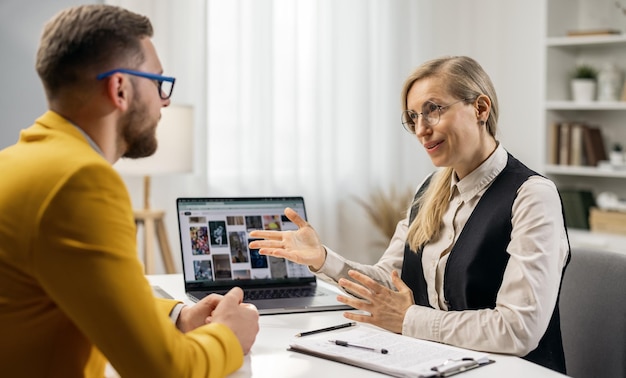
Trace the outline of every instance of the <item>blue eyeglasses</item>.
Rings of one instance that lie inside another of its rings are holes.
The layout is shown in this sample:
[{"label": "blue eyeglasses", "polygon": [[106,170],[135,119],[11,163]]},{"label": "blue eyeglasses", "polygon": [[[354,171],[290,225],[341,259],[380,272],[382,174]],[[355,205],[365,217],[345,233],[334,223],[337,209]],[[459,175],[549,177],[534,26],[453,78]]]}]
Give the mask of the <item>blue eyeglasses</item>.
[{"label": "blue eyeglasses", "polygon": [[101,80],[112,75],[116,73],[123,73],[145,78],[156,81],[159,92],[159,95],[161,99],[165,100],[170,98],[172,94],[175,81],[175,77],[169,77],[151,73],[132,70],[126,69],[115,69],[100,74],[97,76],[97,80]]}]

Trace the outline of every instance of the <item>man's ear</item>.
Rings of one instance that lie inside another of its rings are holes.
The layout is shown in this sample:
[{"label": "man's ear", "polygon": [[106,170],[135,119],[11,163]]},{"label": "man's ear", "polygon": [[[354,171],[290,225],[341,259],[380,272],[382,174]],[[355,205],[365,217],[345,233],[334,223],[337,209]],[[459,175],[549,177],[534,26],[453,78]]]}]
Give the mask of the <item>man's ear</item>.
[{"label": "man's ear", "polygon": [[107,96],[110,100],[112,104],[120,110],[124,111],[128,108],[129,104],[130,91],[132,86],[129,79],[125,76],[121,74],[112,74],[108,79],[106,90],[107,90]]}]

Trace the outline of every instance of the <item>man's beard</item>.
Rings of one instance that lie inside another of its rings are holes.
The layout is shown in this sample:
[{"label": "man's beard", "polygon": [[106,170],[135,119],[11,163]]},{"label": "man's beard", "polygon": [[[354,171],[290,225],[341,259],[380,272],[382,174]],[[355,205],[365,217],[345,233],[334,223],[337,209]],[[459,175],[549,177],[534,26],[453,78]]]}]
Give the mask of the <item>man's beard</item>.
[{"label": "man's beard", "polygon": [[122,139],[127,148],[123,156],[125,158],[140,158],[150,156],[155,153],[157,147],[156,128],[149,124],[150,120],[147,116],[148,112],[146,107],[138,97],[129,110],[120,121],[119,127],[119,131]]}]

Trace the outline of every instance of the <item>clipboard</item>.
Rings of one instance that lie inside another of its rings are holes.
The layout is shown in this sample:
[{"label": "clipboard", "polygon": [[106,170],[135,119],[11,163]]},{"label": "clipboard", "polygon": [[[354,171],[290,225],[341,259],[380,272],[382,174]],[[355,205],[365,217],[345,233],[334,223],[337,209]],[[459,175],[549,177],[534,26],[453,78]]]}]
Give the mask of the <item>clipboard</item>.
[{"label": "clipboard", "polygon": [[[487,353],[460,348],[440,343],[422,340],[393,333],[364,325],[358,325],[349,329],[334,331],[306,338],[294,338],[290,345],[288,350],[338,362],[386,374],[394,377],[411,378],[450,377],[458,374],[494,363]],[[347,348],[345,344],[352,344],[359,347]],[[337,344],[336,339],[342,339],[341,343]]]},{"label": "clipboard", "polygon": [[463,358],[459,360],[447,360],[443,363],[439,365],[435,366],[431,368],[434,374],[432,377],[449,377],[480,367],[496,362],[495,361],[487,358],[482,360],[476,360],[472,358]]}]

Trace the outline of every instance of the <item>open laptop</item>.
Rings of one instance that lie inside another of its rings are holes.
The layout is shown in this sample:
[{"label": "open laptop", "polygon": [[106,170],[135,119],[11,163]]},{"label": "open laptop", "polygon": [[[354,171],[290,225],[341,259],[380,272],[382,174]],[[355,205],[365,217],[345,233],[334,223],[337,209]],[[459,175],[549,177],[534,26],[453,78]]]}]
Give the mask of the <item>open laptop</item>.
[{"label": "open laptop", "polygon": [[249,232],[255,229],[280,230],[294,230],[298,228],[283,214],[285,207],[291,207],[306,219],[304,200],[300,197],[240,197],[236,198],[177,198],[177,209],[185,291],[192,300],[196,301],[211,293],[223,294],[236,285],[244,290],[245,302],[252,303],[258,308],[260,314],[270,314],[338,310],[352,308],[336,301],[336,293],[317,285],[316,277],[309,271],[308,267],[293,263],[281,258],[270,257],[259,254],[258,250],[249,248]]}]

